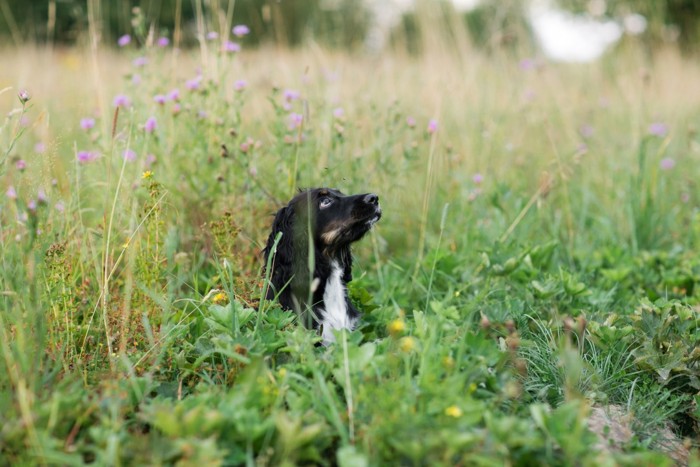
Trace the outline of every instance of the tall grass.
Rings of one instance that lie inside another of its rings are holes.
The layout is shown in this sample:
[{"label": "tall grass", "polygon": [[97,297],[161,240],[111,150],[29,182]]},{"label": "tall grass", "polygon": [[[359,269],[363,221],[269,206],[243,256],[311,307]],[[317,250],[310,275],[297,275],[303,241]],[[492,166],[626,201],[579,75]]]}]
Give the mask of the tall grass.
[{"label": "tall grass", "polygon": [[[437,35],[427,40],[422,55],[352,56],[313,45],[297,50],[258,49],[232,54],[220,51],[221,41],[203,42],[197,51],[152,47],[101,48],[94,37],[86,49],[7,49],[0,51],[6,72],[0,79],[0,109],[6,118],[0,127],[0,236],[1,440],[0,456],[8,462],[56,463],[207,462],[228,464],[298,462],[382,463],[565,462],[579,456],[595,459],[588,436],[564,433],[560,419],[582,428],[593,388],[617,403],[630,396],[614,386],[641,378],[649,395],[669,391],[672,401],[658,409],[664,418],[683,417],[684,433],[692,433],[698,416],[677,410],[698,374],[694,352],[697,262],[690,253],[697,242],[697,137],[694,129],[700,88],[678,84],[698,82],[700,69],[672,51],[658,50],[651,58],[633,45],[592,65],[558,65],[511,52],[486,56],[463,44],[456,53]],[[275,211],[299,187],[324,185],[379,193],[385,215],[371,237],[356,248],[359,261],[350,293],[364,311],[363,326],[329,349],[314,348],[316,337],[273,303],[263,303],[260,251]],[[678,299],[681,305],[659,309],[671,318],[632,341],[636,312],[643,297]],[[582,357],[553,338],[568,315],[585,316],[592,323]],[[685,368],[634,366],[654,359],[653,341],[668,342],[670,335]],[[571,382],[556,356],[568,349],[571,362],[596,371],[581,387]],[[19,88],[27,88],[32,96],[23,108],[16,99]],[[113,98],[121,93],[131,100],[115,109]],[[642,348],[634,365],[623,353]],[[96,118],[94,127],[80,128],[85,117]],[[155,101],[178,88],[180,97]],[[549,385],[557,396],[540,397]],[[624,352],[609,343],[619,337]],[[628,449],[646,452],[642,442]],[[101,154],[92,161],[84,151]]]}]

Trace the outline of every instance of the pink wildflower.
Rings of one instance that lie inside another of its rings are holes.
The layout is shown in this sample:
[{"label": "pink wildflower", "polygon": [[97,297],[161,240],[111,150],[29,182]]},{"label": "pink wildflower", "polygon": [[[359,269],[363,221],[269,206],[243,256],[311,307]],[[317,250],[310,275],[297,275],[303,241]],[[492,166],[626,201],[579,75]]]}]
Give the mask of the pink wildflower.
[{"label": "pink wildflower", "polygon": [[95,119],[93,118],[82,118],[80,121],[80,127],[84,130],[89,130],[95,127]]},{"label": "pink wildflower", "polygon": [[130,35],[127,34],[120,36],[117,42],[119,46],[120,47],[124,47],[130,43],[131,42],[131,38]]},{"label": "pink wildflower", "polygon": [[232,32],[235,36],[240,38],[241,37],[246,36],[250,31],[248,27],[245,25],[241,24],[233,27]]},{"label": "pink wildflower", "polygon": [[153,133],[157,127],[157,122],[155,118],[156,117],[150,116],[146,121],[144,125],[144,130],[148,133]]},{"label": "pink wildflower", "polygon": [[438,129],[438,124],[437,120],[433,119],[430,119],[430,120],[427,127],[427,132],[431,134],[435,133]]},{"label": "pink wildflower", "polygon": [[128,107],[131,105],[131,101],[129,97],[125,95],[121,94],[120,94],[114,97],[113,104],[116,107]]},{"label": "pink wildflower", "polygon": [[675,160],[671,158],[663,158],[660,162],[660,168],[663,170],[670,170],[674,168],[676,164]]}]

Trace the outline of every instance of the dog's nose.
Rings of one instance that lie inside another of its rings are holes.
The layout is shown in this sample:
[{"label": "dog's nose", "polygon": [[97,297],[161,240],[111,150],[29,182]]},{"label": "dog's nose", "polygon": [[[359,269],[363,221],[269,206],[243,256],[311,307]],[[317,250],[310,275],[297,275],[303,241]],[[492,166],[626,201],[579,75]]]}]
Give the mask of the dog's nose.
[{"label": "dog's nose", "polygon": [[371,193],[364,196],[363,200],[366,204],[377,205],[379,201],[379,197],[375,194]]}]

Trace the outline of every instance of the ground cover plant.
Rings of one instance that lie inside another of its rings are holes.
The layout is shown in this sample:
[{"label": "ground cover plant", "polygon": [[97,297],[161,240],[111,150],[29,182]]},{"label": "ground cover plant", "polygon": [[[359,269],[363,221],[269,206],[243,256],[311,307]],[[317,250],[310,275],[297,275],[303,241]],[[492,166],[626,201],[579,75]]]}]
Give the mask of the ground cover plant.
[{"label": "ground cover plant", "polygon": [[[587,465],[696,463],[700,413],[699,257],[698,137],[700,68],[669,50],[646,55],[632,43],[593,66],[556,65],[516,52],[486,56],[471,48],[456,53],[437,37],[427,40],[423,55],[354,56],[311,46],[298,50],[246,49],[245,29],[238,28],[236,41],[204,32],[199,50],[177,50],[165,39],[123,35],[117,49],[2,49],[0,152],[0,457],[2,464],[195,465],[284,464],[359,465]],[[356,248],[358,259],[350,293],[364,315],[361,327],[328,347],[273,302],[262,300],[261,251],[275,210],[301,187],[324,185],[380,195],[385,218]],[[613,414],[617,423],[595,427],[589,421],[593,412]]]}]

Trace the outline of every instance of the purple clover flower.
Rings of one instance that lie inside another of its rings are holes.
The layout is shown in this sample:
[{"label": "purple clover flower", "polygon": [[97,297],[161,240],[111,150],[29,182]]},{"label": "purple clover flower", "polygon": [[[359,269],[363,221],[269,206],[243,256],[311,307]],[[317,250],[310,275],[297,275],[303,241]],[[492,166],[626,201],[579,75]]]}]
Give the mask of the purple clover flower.
[{"label": "purple clover flower", "polygon": [[36,200],[32,199],[30,199],[27,204],[27,208],[31,211],[36,211],[37,205],[37,204]]},{"label": "purple clover flower", "polygon": [[285,101],[290,102],[299,99],[301,95],[299,91],[291,89],[285,89],[283,93],[283,98],[284,96]]},{"label": "purple clover flower", "polygon": [[22,104],[23,104],[30,100],[31,98],[30,94],[29,93],[26,89],[19,90],[18,97]]},{"label": "purple clover flower", "polygon": [[126,149],[122,154],[122,156],[125,160],[130,162],[136,159],[137,155],[134,151],[130,149]]},{"label": "purple clover flower", "polygon": [[55,205],[55,209],[59,212],[63,213],[65,209],[65,205],[63,201],[58,201]]},{"label": "purple clover flower", "polygon": [[416,121],[414,117],[410,116],[409,115],[406,119],[406,123],[408,127],[413,128],[415,127],[417,122]]},{"label": "purple clover flower", "polygon": [[666,171],[670,170],[674,168],[676,164],[675,160],[667,157],[668,158],[663,158],[660,162],[660,167],[661,169]]},{"label": "purple clover flower", "polygon": [[157,126],[157,122],[155,118],[156,117],[150,116],[146,121],[144,125],[144,130],[148,133],[152,133],[156,130]]},{"label": "purple clover flower", "polygon": [[169,38],[165,37],[160,37],[157,41],[157,45],[160,47],[167,47],[170,43],[170,42]]},{"label": "purple clover flower", "polygon": [[41,142],[37,142],[34,147],[34,151],[38,153],[43,153],[46,151],[46,147],[45,143]]},{"label": "purple clover flower", "polygon": [[437,132],[438,128],[438,123],[436,119],[430,119],[427,128],[427,132],[431,134]]},{"label": "purple clover flower", "polygon": [[218,33],[214,31],[207,32],[206,39],[211,41],[216,40],[219,36],[219,34]]},{"label": "purple clover flower", "polygon": [[89,118],[82,118],[80,121],[80,127],[84,130],[89,130],[95,127],[95,120],[96,119],[92,118],[87,117]]},{"label": "purple clover flower", "polygon": [[117,42],[119,46],[120,47],[124,47],[130,43],[131,41],[131,36],[127,34],[120,36]]},{"label": "purple clover flower", "polygon": [[146,167],[150,167],[156,160],[156,156],[152,154],[148,154],[146,157],[145,161],[145,165]]},{"label": "purple clover flower", "polygon": [[138,56],[140,57],[136,57],[132,62],[132,65],[136,67],[141,67],[145,66],[148,62],[148,61],[147,57],[143,56]]},{"label": "purple clover flower", "polygon": [[169,92],[167,98],[173,101],[178,101],[180,97],[180,93],[179,89],[175,88]]},{"label": "purple clover flower", "polygon": [[223,45],[223,51],[230,53],[235,53],[240,51],[242,47],[238,43],[230,41],[225,41]]},{"label": "purple clover flower", "polygon": [[659,137],[664,137],[669,133],[669,128],[667,124],[660,122],[654,122],[649,125],[648,130],[649,134]]},{"label": "purple clover flower", "polygon": [[79,151],[77,154],[77,158],[80,163],[86,163],[90,162],[94,160],[98,157],[98,154],[94,152],[90,151]]},{"label": "purple clover flower", "polygon": [[[201,75],[197,77],[186,81],[185,85],[188,90],[193,91],[199,89],[202,79]],[[175,100],[177,99],[172,99]]]},{"label": "purple clover flower", "polygon": [[240,38],[241,37],[246,36],[250,31],[248,27],[248,26],[241,24],[233,27],[232,32],[235,36]]},{"label": "purple clover flower", "polygon": [[247,87],[247,83],[246,81],[241,79],[242,80],[239,80],[235,81],[234,86],[235,91],[241,92],[242,91]]},{"label": "purple clover flower", "polygon": [[345,114],[344,110],[342,107],[338,107],[333,110],[333,115],[336,119],[340,119],[344,118]]},{"label": "purple clover flower", "polygon": [[18,171],[24,171],[26,168],[26,161],[22,159],[18,159],[15,165]]},{"label": "purple clover flower", "polygon": [[114,97],[113,104],[116,107],[128,107],[131,105],[131,101],[129,97],[125,95],[121,94],[120,94]]},{"label": "purple clover flower", "polygon": [[483,181],[483,175],[480,173],[475,173],[472,178],[473,183],[477,185],[481,184]]},{"label": "purple clover flower", "polygon": [[6,194],[7,198],[12,199],[17,199],[17,193],[14,187],[13,186],[9,186],[5,194]]},{"label": "purple clover flower", "polygon": [[159,94],[157,95],[155,95],[153,99],[157,104],[164,105],[167,100],[167,98],[165,95]]},{"label": "purple clover flower", "polygon": [[37,201],[41,204],[46,204],[48,199],[45,191],[43,188],[39,188],[38,190],[37,197]]},{"label": "purple clover flower", "polygon": [[295,113],[293,112],[289,114],[288,119],[288,128],[291,130],[295,129],[301,126],[303,122],[303,115],[301,114]]}]

